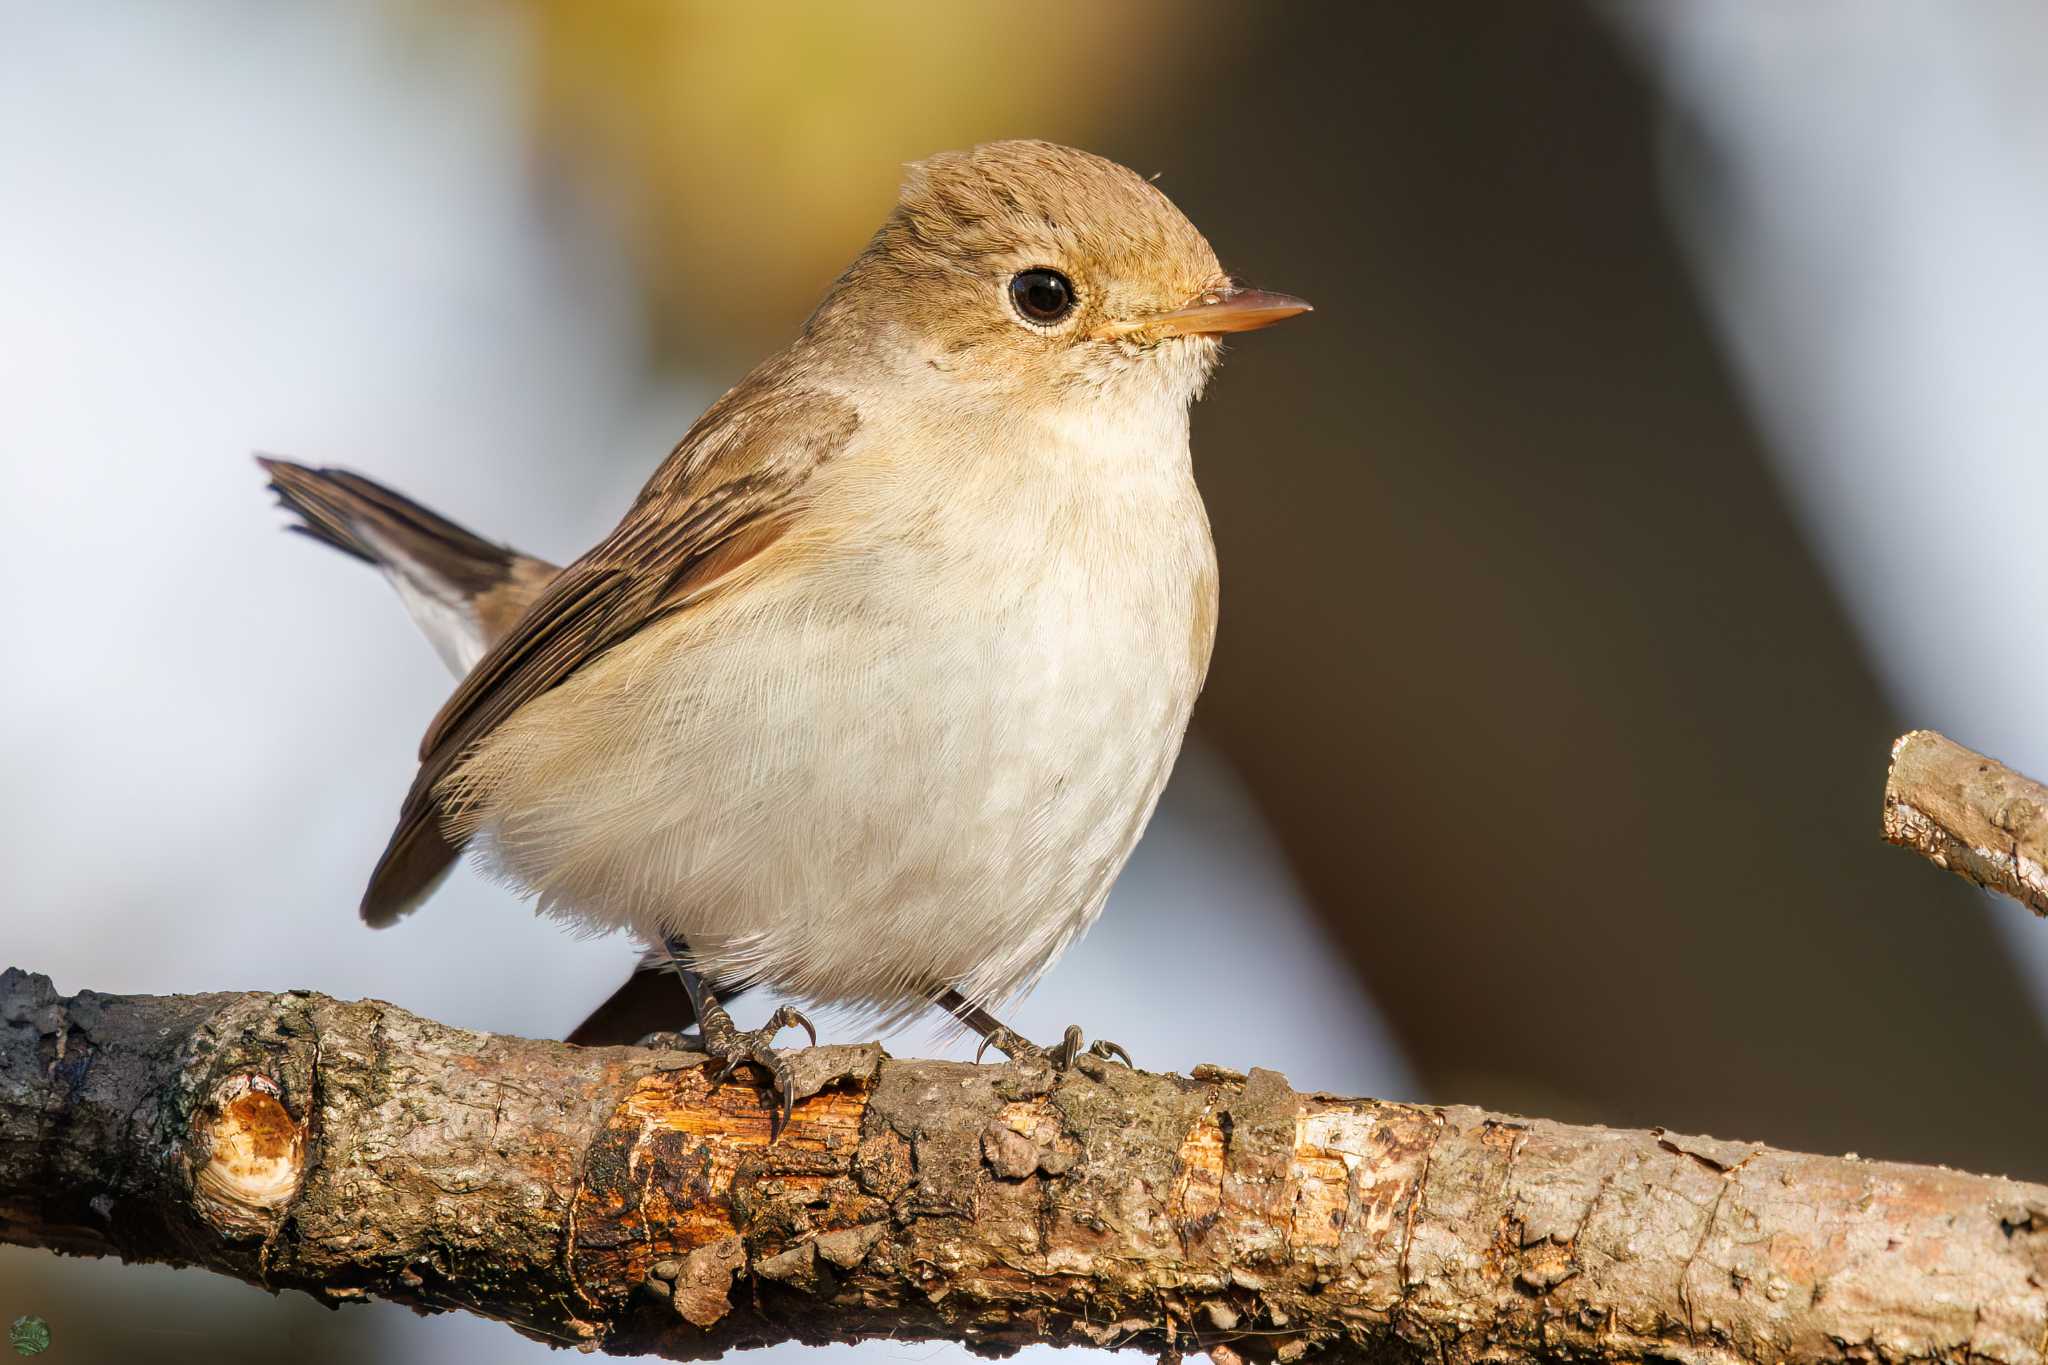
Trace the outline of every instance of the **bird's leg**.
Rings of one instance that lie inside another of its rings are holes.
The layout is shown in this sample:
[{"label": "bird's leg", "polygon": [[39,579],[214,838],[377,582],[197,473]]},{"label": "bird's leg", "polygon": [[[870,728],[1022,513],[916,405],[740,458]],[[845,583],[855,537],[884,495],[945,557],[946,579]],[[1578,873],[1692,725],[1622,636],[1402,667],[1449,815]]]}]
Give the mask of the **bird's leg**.
[{"label": "bird's leg", "polygon": [[814,1027],[802,1013],[787,1004],[778,1007],[763,1027],[749,1031],[740,1031],[703,976],[686,965],[673,941],[663,946],[690,999],[697,1018],[704,1053],[723,1063],[713,1082],[722,1084],[741,1064],[751,1063],[767,1073],[777,1114],[771,1124],[772,1136],[788,1123],[793,1110],[795,1079],[788,1061],[770,1045],[781,1029],[797,1025],[805,1031],[813,1047],[818,1042]]},{"label": "bird's leg", "polygon": [[[696,990],[691,987],[692,972],[684,965],[688,958],[688,946],[680,936],[669,935],[656,944],[646,949],[631,981],[636,982],[644,975],[673,973],[684,986],[686,998],[690,1003],[690,1016],[684,1024],[698,1024],[695,1008]],[[694,1032],[665,1028],[645,1033],[637,1039],[635,1046],[649,1048],[703,1051],[700,1025]],[[588,1029],[595,1020],[594,1016],[578,1029]],[[665,1006],[660,1013],[669,1013]]]},{"label": "bird's leg", "polygon": [[1042,1048],[1021,1037],[980,1006],[972,1004],[955,989],[947,988],[934,996],[934,1003],[957,1018],[983,1038],[975,1058],[978,1063],[991,1045],[1013,1060],[1044,1059],[1057,1071],[1069,1070],[1082,1056],[1120,1060],[1127,1066],[1134,1066],[1128,1053],[1117,1043],[1099,1039],[1083,1048],[1083,1031],[1076,1025],[1068,1025],[1061,1043],[1049,1049]]}]

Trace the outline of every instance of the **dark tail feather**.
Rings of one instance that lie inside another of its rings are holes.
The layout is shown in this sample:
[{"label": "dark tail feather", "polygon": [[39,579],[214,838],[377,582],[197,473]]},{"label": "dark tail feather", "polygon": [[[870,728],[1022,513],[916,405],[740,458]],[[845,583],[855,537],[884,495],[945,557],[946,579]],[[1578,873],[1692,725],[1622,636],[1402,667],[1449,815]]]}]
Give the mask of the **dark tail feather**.
[{"label": "dark tail feather", "polygon": [[690,999],[673,972],[664,967],[638,970],[566,1037],[567,1042],[581,1046],[606,1046],[631,1045],[648,1034],[668,1030],[682,1031],[697,1022]]},{"label": "dark tail feather", "polygon": [[[633,975],[567,1036],[566,1041],[578,1046],[617,1046],[634,1044],[651,1033],[686,1030],[698,1022],[689,996],[666,959],[644,959]],[[746,987],[715,987],[720,1003],[730,1004]]]},{"label": "dark tail feather", "polygon": [[372,875],[359,909],[362,919],[373,928],[387,927],[418,906],[450,871],[460,849],[442,833],[438,810],[430,804],[423,809],[406,811]]},{"label": "dark tail feather", "polygon": [[257,458],[281,504],[302,520],[288,528],[374,565],[390,562],[391,554],[379,548],[380,539],[395,552],[473,597],[505,581],[519,557],[514,551],[487,540],[377,482],[345,470],[305,466],[260,454]]}]

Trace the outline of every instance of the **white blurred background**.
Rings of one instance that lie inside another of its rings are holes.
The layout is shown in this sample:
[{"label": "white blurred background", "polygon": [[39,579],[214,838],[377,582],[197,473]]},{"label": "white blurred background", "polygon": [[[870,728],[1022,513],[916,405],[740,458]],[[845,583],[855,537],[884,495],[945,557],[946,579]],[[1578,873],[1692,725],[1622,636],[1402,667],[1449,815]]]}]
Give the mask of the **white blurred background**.
[{"label": "white blurred background", "polygon": [[[148,993],[304,986],[346,998],[376,996],[461,1027],[560,1037],[625,977],[637,953],[626,939],[574,939],[464,868],[424,912],[385,934],[364,929],[352,909],[414,766],[416,739],[450,681],[379,578],[342,557],[280,533],[250,451],[361,466],[479,529],[562,561],[599,537],[716,388],[708,380],[652,374],[631,274],[596,214],[536,193],[516,95],[524,34],[510,16],[459,25],[425,47],[376,8],[134,5],[115,13],[14,6],[0,64],[0,378],[9,397],[0,521],[16,665],[4,673],[5,957],[77,988]],[[1195,747],[1104,924],[1012,1021],[1028,1035],[1054,1038],[1075,1019],[1156,1067],[1279,1065],[1343,1092],[1408,1094],[1413,1082],[1297,895],[1259,820],[1220,759]],[[0,1249],[0,1319],[38,1310],[53,1320],[53,1361],[217,1346],[223,1312],[273,1360],[279,1332],[316,1355],[400,1362],[551,1356],[499,1326],[456,1315],[423,1320],[387,1304],[344,1318],[195,1272],[140,1271]],[[1228,963],[1249,994],[1316,1002],[1300,1013],[1244,1012],[1227,1032],[1202,1033],[1210,1002],[1177,990]],[[117,1318],[79,1324],[49,1305],[114,1295],[134,1304]],[[936,1039],[913,1029],[889,1041],[901,1055],[929,1054]],[[866,1355],[931,1359],[932,1348],[873,1346]],[[773,1007],[757,996],[739,1006],[743,1024]]]},{"label": "white blurred background", "polygon": [[[575,941],[466,872],[399,928],[372,934],[352,912],[448,679],[379,580],[356,564],[278,532],[250,451],[359,467],[484,533],[559,560],[599,536],[692,416],[773,337],[733,325],[746,290],[708,284],[699,320],[646,244],[674,221],[646,212],[604,142],[546,135],[576,23],[555,5],[5,4],[0,17],[0,594],[11,665],[0,672],[0,960],[51,974],[61,989],[154,992],[296,987],[382,999],[463,1026],[557,1037],[619,981],[633,953],[622,940]],[[1640,62],[1660,203],[1800,537],[1854,633],[1840,666],[1901,711],[2034,772],[2048,772],[2039,624],[2048,608],[2047,468],[2048,20],[2031,4],[1709,3],[1604,8],[1569,39]],[[1486,941],[1453,938],[1433,962],[1396,943],[1446,921],[1413,888],[1457,884],[1457,858],[1390,844],[1405,820],[1484,833],[1497,792],[1457,808],[1349,758],[1331,781],[1350,800],[1318,843],[1268,773],[1286,740],[1260,737],[1230,690],[1198,733],[1104,921],[1016,1014],[1024,1033],[1052,1037],[1070,1020],[1125,1044],[1146,1067],[1275,1066],[1305,1087],[1429,1100],[1470,1099],[1638,1122],[1595,1086],[1517,1063],[1527,1001],[1444,970],[1490,959]],[[53,1324],[51,1360],[178,1359],[539,1360],[543,1349],[489,1322],[372,1306],[335,1315],[208,1276],[0,1250],[0,1319],[37,1311]],[[777,130],[750,163],[712,152],[679,203],[804,202],[809,148],[870,218],[886,205],[897,159],[999,132],[1136,140],[1242,224],[1284,216],[1227,173],[1228,139],[1178,132],[1173,98],[1138,132],[1098,80],[961,112],[891,103],[878,146],[847,140],[865,110],[825,109]],[[1140,6],[1085,35],[1114,52],[1136,45],[1167,92],[1206,44],[1254,43],[1246,15]],[[1486,722],[1306,655],[1261,682],[1265,717],[1320,689],[1424,733]],[[1219,379],[1217,430],[1197,412],[1199,472],[1286,457],[1229,426],[1289,382],[1286,363],[1247,350]],[[1317,300],[1366,260],[1397,209],[1368,210],[1356,252],[1262,249],[1256,228],[1227,244]],[[702,278],[769,271],[775,317],[831,276],[800,251],[736,262],[711,234],[674,243]],[[2048,1001],[2048,933],[1928,880],[1910,886],[2006,936],[2038,1001]],[[1233,558],[1226,507],[1224,651],[1241,621],[1263,622],[1256,551]],[[1480,910],[1503,926],[1573,917],[1493,876]],[[1444,472],[1421,438],[1380,440],[1360,460]],[[704,11],[697,17],[758,61],[793,51]],[[1597,734],[1670,727],[1646,701],[1640,717],[1588,705]],[[1551,773],[1599,762],[1577,738],[1526,760]],[[1560,1028],[1553,1050],[1591,1049],[1630,1020]],[[870,1358],[956,1358],[955,1347],[878,1344]],[[1471,1021],[1475,1042],[1406,1002],[1411,992]],[[1382,917],[1374,920],[1329,890],[1332,870]],[[851,256],[862,236],[836,228],[816,251]],[[1615,1082],[1649,1096],[1673,1066]],[[1357,616],[1367,574],[1335,573]],[[1449,474],[1417,507],[1458,504]],[[1711,1122],[1726,1077],[1695,1091]],[[900,1055],[935,1046],[915,1032],[889,1040]],[[1780,1140],[1833,1138],[1792,1118]],[[1398,1006],[1384,1025],[1365,985]],[[1606,668],[1572,655],[1567,679]],[[932,25],[890,6],[889,25]]]}]

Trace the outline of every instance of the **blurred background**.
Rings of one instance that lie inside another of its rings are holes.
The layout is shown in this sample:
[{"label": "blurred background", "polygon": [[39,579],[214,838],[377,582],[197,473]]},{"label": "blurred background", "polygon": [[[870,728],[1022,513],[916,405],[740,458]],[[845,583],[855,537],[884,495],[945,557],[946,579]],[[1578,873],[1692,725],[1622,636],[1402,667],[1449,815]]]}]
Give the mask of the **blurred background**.
[{"label": "blurred background", "polygon": [[[0,961],[51,973],[66,992],[307,987],[386,1000],[459,1025],[559,1037],[624,974],[628,943],[572,940],[465,872],[422,914],[377,935],[352,910],[449,679],[381,582],[355,564],[279,533],[249,451],[355,466],[492,536],[560,560],[596,539],[699,409],[792,331],[890,206],[901,161],[997,136],[1049,136],[1153,172],[1237,271],[1316,301],[1314,318],[1243,343],[1196,412],[1196,459],[1224,565],[1222,636],[1187,755],[1104,921],[1014,1016],[1039,1037],[1075,1019],[1156,1067],[1272,1065],[1303,1085],[2048,1177],[2038,1135],[2048,1115],[2048,928],[1878,841],[1888,741],[1922,724],[2047,776],[2048,457],[2048,11],[2028,0],[1249,6],[1169,0],[1045,4],[334,3],[0,4],[0,849]],[[538,1361],[544,1350],[489,1322],[378,1305],[336,1314],[209,1276],[0,1249],[0,1319],[47,1317],[56,1360]],[[868,1360],[953,1359],[956,1347],[870,1343]]]}]

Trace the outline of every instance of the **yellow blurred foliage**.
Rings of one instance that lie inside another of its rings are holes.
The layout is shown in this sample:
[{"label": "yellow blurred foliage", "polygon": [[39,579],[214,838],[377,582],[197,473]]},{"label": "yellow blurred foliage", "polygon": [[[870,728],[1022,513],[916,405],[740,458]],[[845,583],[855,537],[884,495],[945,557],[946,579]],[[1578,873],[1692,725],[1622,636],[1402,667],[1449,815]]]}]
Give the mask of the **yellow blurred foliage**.
[{"label": "yellow blurred foliage", "polygon": [[1253,12],[1143,0],[1015,5],[986,3],[718,4],[653,0],[522,0],[531,20],[536,140],[614,210],[645,281],[657,336],[668,347],[696,359],[755,353],[787,335],[889,209],[902,161],[997,137],[1037,136],[1097,147],[1121,125],[1169,116],[1225,30]]}]

